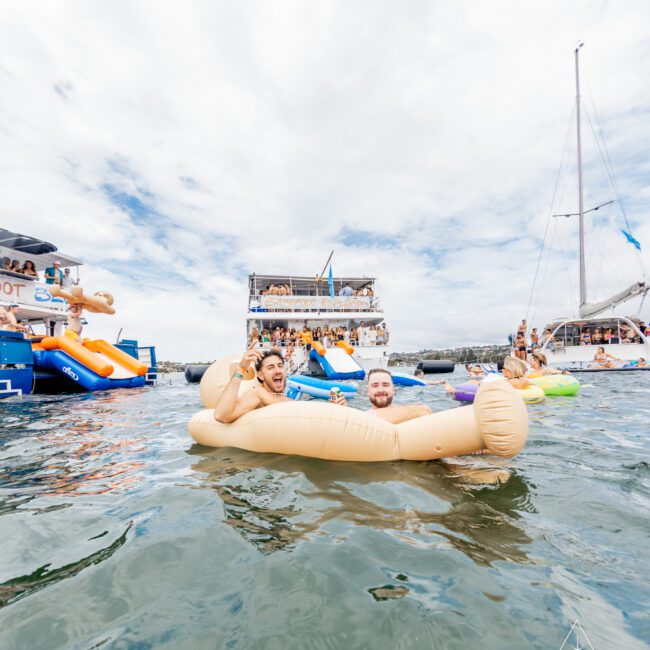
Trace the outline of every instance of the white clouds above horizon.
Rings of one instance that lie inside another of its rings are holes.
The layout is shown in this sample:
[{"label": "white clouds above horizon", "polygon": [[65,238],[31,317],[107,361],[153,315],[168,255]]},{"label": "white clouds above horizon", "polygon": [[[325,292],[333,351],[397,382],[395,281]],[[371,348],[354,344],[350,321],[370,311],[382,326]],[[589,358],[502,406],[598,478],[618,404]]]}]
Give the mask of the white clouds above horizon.
[{"label": "white clouds above horizon", "polygon": [[[68,3],[32,8],[4,2],[5,21],[0,27],[0,144],[2,148],[2,226],[53,241],[63,250],[86,260],[81,274],[89,287],[113,291],[119,311],[113,320],[92,318],[93,333],[105,335],[124,326],[125,334],[159,345],[159,357],[188,360],[209,359],[242,344],[246,272],[315,274],[333,247],[335,274],[377,275],[396,350],[500,341],[525,312],[573,100],[572,46],[582,37],[585,101],[593,95],[634,234],[650,250],[649,119],[650,6],[642,2],[552,2],[538,5],[504,2],[311,3],[193,3],[182,7],[150,2]],[[614,230],[612,244],[604,250],[613,266],[590,267],[595,292],[634,281],[637,264],[619,232],[620,214],[611,211],[611,222],[600,222],[589,246],[600,252],[604,227]],[[570,307],[564,256],[553,256],[537,309],[538,325]],[[586,127],[585,138],[589,205],[611,199]],[[574,223],[551,224],[552,239],[568,248]],[[575,211],[573,178],[568,177],[557,210]]]}]

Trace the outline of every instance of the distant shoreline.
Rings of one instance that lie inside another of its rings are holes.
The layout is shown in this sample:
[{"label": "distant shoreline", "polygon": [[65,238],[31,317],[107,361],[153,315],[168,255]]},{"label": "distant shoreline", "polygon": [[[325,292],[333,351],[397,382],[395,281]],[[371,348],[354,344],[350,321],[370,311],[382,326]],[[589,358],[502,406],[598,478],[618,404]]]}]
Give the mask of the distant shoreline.
[{"label": "distant shoreline", "polygon": [[[414,366],[421,360],[437,360],[446,359],[459,363],[477,362],[484,363],[493,363],[510,354],[510,345],[486,345],[484,346],[471,346],[443,349],[426,349],[416,352],[395,352],[390,354],[389,361],[389,366]],[[188,365],[210,365],[213,361],[184,362],[166,361],[159,361],[158,366],[158,373],[183,372]]]}]

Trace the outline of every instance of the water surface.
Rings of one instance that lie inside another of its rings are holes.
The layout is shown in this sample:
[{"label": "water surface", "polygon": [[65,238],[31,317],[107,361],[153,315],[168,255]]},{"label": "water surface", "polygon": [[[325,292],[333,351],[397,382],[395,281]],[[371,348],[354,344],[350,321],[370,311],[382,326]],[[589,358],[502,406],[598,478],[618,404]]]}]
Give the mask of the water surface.
[{"label": "water surface", "polygon": [[[559,648],[577,619],[595,648],[646,648],[650,640],[649,535],[650,473],[648,432],[650,377],[646,372],[581,377],[585,385],[577,398],[555,398],[529,408],[532,432],[525,450],[513,459],[478,457],[435,462],[346,463],[200,447],[187,436],[186,422],[200,406],[197,386],[186,386],[179,376],[168,376],[158,388],[63,396],[33,396],[1,401],[0,494],[2,549],[0,556],[0,646],[12,648]],[[426,401],[434,410],[456,407],[437,387],[397,389],[397,401]],[[365,397],[352,403],[366,408]]]}]

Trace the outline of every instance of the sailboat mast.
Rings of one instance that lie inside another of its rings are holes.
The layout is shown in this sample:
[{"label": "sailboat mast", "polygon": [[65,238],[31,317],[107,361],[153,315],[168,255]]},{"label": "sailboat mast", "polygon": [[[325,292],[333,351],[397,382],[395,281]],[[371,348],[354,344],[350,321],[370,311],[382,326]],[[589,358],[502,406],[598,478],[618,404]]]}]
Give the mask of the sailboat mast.
[{"label": "sailboat mast", "polygon": [[579,225],[579,246],[580,268],[580,308],[587,302],[586,289],[585,247],[584,234],[584,208],[583,185],[582,155],[581,136],[581,115],[580,96],[579,73],[579,51],[583,44],[581,41],[575,49],[575,67],[576,89],[577,140],[578,170]]}]

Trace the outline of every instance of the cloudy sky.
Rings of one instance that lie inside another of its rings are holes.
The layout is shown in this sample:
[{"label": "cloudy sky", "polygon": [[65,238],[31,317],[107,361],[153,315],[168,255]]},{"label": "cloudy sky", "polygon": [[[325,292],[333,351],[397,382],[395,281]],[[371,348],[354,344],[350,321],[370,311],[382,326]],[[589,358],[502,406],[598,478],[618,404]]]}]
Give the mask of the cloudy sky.
[{"label": "cloudy sky", "polygon": [[[574,104],[573,49],[582,38],[583,93],[589,118],[584,117],[586,208],[616,198],[591,134],[601,128],[624,208],[609,207],[588,218],[589,299],[598,300],[640,278],[642,264],[650,268],[650,3],[644,0],[620,2],[422,1],[390,2],[97,2],[18,3],[0,1],[0,226],[49,240],[86,262],[80,272],[86,289],[109,289],[116,297],[117,316],[92,316],[87,334],[114,338],[122,326],[124,335],[157,345],[162,359],[205,360],[240,349],[243,340],[248,272],[315,275],[334,248],[334,275],[376,275],[396,350],[502,341],[525,314],[537,325],[572,310],[577,302],[576,219],[549,219],[550,213],[576,211],[574,131],[568,131]],[[621,234],[625,215],[643,250],[640,256]],[[545,232],[546,244],[532,301],[531,289]],[[639,304],[629,303],[621,312],[636,313]]]}]

